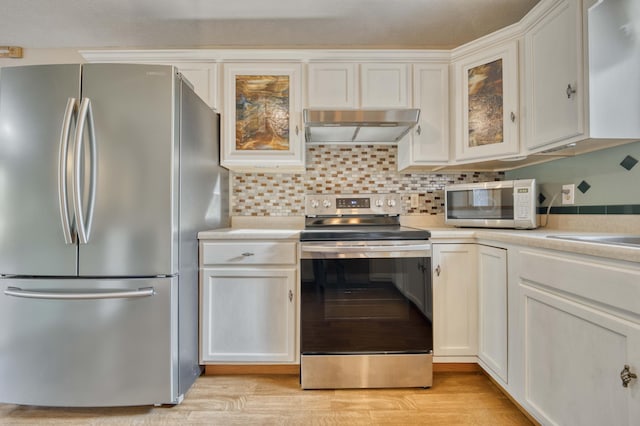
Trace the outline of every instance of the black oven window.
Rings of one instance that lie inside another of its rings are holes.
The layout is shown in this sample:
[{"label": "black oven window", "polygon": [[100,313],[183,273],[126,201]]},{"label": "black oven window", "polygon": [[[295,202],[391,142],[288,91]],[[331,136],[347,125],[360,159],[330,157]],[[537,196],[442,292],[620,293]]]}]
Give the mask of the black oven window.
[{"label": "black oven window", "polygon": [[301,327],[301,353],[394,353],[427,352],[432,350],[431,297],[430,258],[396,258],[350,259],[301,259],[302,282]]}]

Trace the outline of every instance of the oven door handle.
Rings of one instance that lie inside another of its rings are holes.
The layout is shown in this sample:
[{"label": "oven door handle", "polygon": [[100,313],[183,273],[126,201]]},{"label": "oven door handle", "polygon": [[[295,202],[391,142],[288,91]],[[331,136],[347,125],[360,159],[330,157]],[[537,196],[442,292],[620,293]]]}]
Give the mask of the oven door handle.
[{"label": "oven door handle", "polygon": [[369,258],[382,257],[431,257],[431,243],[422,244],[392,245],[339,245],[329,244],[325,245],[319,244],[303,244],[301,250],[303,258],[318,258],[365,257]]}]

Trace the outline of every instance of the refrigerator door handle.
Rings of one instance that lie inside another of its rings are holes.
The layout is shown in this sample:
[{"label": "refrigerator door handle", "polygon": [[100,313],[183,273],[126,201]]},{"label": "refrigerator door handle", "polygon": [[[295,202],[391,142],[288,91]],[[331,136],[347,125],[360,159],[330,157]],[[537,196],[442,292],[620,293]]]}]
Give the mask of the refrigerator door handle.
[{"label": "refrigerator door handle", "polygon": [[76,98],[68,98],[61,131],[59,144],[58,183],[58,197],[61,221],[65,243],[69,245],[75,243],[74,238],[68,204],[67,164],[69,141],[73,116],[77,113],[78,101]]},{"label": "refrigerator door handle", "polygon": [[[97,161],[96,143],[95,130],[90,98],[83,98],[80,104],[78,116],[78,124],[76,129],[74,147],[73,188],[73,199],[74,213],[76,218],[78,238],[81,244],[87,244],[89,241],[95,203],[96,191]],[[89,200],[86,213],[86,221],[82,210],[83,206],[83,202],[82,198],[83,190],[81,179],[82,177],[84,134],[85,125],[87,125],[90,152],[89,183]]]},{"label": "refrigerator door handle", "polygon": [[5,295],[9,296],[34,299],[76,300],[112,299],[125,299],[132,298],[149,297],[154,295],[155,291],[153,287],[145,287],[134,290],[106,291],[90,292],[73,292],[51,291],[40,291],[26,290],[16,287],[7,287],[4,291]]}]

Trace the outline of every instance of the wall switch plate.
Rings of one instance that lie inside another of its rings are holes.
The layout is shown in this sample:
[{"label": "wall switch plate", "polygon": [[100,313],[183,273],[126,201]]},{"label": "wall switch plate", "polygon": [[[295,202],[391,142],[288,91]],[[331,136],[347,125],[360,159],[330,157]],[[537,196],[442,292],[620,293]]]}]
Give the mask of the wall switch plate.
[{"label": "wall switch plate", "polygon": [[418,208],[419,206],[419,194],[411,194],[411,200],[410,202],[411,208]]},{"label": "wall switch plate", "polygon": [[568,184],[562,186],[562,204],[565,205],[570,205],[575,204],[575,184]]}]

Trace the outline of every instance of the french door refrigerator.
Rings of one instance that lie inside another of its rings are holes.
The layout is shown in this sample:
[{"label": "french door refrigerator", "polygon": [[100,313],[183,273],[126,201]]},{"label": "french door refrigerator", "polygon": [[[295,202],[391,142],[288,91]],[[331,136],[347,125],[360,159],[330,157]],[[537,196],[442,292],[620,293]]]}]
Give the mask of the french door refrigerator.
[{"label": "french door refrigerator", "polygon": [[198,363],[198,314],[197,231],[228,225],[228,172],[219,166],[219,118],[194,92],[173,66],[110,64],[76,64],[0,68],[0,402],[48,406],[111,406],[179,403],[202,369]]}]

